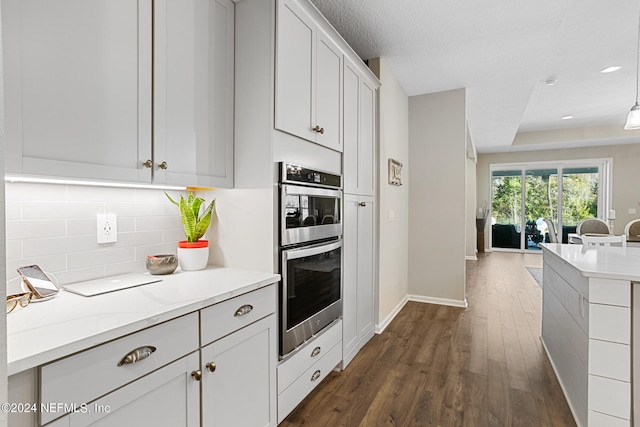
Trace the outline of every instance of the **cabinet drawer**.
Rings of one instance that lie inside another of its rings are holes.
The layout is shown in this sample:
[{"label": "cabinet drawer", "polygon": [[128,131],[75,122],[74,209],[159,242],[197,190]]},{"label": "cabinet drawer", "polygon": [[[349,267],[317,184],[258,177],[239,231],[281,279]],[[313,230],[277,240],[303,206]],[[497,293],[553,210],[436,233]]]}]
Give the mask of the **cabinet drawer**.
[{"label": "cabinet drawer", "polygon": [[[198,313],[193,313],[132,334],[40,367],[40,402],[46,404],[63,403],[68,405],[86,403],[130,382],[198,349]],[[143,346],[153,346],[156,350],[147,357],[136,362],[118,366],[119,362],[129,353]],[[41,423],[46,423],[61,415],[60,413],[46,413],[41,413]]]},{"label": "cabinet drawer", "polygon": [[[549,268],[553,269],[557,274],[565,279],[576,291],[580,293],[588,299],[589,299],[589,283],[588,278],[581,275],[579,271],[570,264],[561,259],[560,259],[553,255],[545,253],[544,258],[543,275],[545,274],[544,269]],[[546,275],[544,279],[546,282]]]},{"label": "cabinet drawer", "polygon": [[342,341],[342,320],[339,320],[314,339],[306,344],[293,355],[284,361],[278,366],[277,371],[278,395],[286,389],[299,377],[336,345]]},{"label": "cabinet drawer", "polygon": [[201,345],[204,346],[216,340],[250,324],[275,312],[277,303],[276,296],[276,285],[271,285],[248,293],[201,310]]},{"label": "cabinet drawer", "polygon": [[340,362],[342,358],[342,346],[340,342],[330,350],[320,359],[307,370],[289,387],[281,394],[278,395],[277,404],[278,402],[278,424],[311,392]]}]

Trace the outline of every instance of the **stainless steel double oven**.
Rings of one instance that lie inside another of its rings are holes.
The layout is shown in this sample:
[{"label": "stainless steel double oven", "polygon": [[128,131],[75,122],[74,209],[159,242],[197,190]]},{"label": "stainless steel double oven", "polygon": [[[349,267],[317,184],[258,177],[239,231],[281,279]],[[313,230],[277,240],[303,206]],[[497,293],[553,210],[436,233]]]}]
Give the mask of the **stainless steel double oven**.
[{"label": "stainless steel double oven", "polygon": [[280,175],[279,183],[280,191],[279,212],[280,228],[280,272],[283,280],[280,289],[280,357],[284,358],[302,344],[342,315],[341,283],[342,247],[342,180],[340,175],[310,169],[287,163],[279,163]]}]

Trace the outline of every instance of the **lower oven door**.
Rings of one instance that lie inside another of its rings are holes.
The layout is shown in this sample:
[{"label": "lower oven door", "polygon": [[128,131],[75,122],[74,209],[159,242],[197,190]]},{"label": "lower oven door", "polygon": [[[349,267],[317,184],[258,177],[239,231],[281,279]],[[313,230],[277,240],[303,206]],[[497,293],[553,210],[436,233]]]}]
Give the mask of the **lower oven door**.
[{"label": "lower oven door", "polygon": [[342,241],[338,240],[327,243],[282,251],[282,271],[281,304],[280,308],[281,322],[280,355],[284,356],[342,315],[341,284],[341,255]]}]

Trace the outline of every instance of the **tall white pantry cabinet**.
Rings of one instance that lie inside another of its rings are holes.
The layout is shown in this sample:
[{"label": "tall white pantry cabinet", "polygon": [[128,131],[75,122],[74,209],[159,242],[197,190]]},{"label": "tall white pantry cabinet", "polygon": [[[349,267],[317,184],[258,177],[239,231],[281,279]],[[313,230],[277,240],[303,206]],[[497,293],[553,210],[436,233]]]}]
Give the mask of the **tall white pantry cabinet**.
[{"label": "tall white pantry cabinet", "polygon": [[[334,367],[343,368],[351,360],[374,333],[375,295],[376,176],[377,94],[380,82],[309,0],[240,0],[236,5],[236,44],[235,57],[236,79],[235,118],[235,188],[261,189],[273,203],[273,212],[277,211],[278,191],[274,186],[275,164],[284,161],[343,175],[343,321],[332,325],[301,347],[297,353],[278,363],[278,421],[282,420]],[[268,228],[275,230],[271,248],[278,246],[277,220],[263,215],[247,226],[257,230]]]}]

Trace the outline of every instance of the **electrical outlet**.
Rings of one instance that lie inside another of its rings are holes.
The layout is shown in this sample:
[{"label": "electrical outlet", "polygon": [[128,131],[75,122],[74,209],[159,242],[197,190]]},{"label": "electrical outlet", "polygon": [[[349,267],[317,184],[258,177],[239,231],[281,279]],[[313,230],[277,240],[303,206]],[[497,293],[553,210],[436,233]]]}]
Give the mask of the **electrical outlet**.
[{"label": "electrical outlet", "polygon": [[97,243],[111,243],[117,241],[117,219],[115,214],[97,214]]}]

